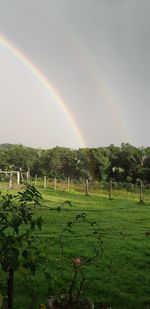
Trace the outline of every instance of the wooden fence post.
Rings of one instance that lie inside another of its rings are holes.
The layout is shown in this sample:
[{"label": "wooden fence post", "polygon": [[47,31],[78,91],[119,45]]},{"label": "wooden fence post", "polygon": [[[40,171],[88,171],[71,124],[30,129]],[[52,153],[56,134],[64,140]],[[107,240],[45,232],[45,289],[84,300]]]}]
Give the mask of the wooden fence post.
[{"label": "wooden fence post", "polygon": [[111,201],[112,197],[112,180],[110,180],[109,185],[109,198]]},{"label": "wooden fence post", "polygon": [[144,202],[143,195],[143,183],[141,179],[140,182],[140,203],[143,203]]},{"label": "wooden fence post", "polygon": [[70,178],[68,176],[68,193],[70,190]]},{"label": "wooden fence post", "polygon": [[24,182],[24,176],[22,171],[20,169],[20,174],[22,182]]},{"label": "wooden fence post", "polygon": [[86,181],[86,192],[85,192],[87,196],[89,193],[89,185],[88,187],[89,183],[87,178]]},{"label": "wooden fence post", "polygon": [[17,185],[20,185],[20,173],[21,172],[17,171]]},{"label": "wooden fence post", "polygon": [[57,181],[56,177],[55,179],[54,177],[54,189],[56,192]]},{"label": "wooden fence post", "polygon": [[36,173],[34,183],[36,187],[37,181],[37,175]]},{"label": "wooden fence post", "polygon": [[26,179],[27,183],[29,183],[30,177],[30,171],[29,169],[26,173]]},{"label": "wooden fence post", "polygon": [[44,178],[44,190],[46,188],[47,180],[45,175]]},{"label": "wooden fence post", "polygon": [[13,188],[12,187],[12,173],[10,173],[9,184],[9,189]]}]

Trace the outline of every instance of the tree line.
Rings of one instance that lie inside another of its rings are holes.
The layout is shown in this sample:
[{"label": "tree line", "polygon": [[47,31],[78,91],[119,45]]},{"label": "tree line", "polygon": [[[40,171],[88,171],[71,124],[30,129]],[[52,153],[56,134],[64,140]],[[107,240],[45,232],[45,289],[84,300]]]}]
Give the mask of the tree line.
[{"label": "tree line", "polygon": [[107,147],[73,149],[62,147],[57,147],[50,149],[37,149],[21,145],[5,144],[0,144],[0,170],[18,170],[25,171],[29,170],[32,177],[40,177],[45,176],[52,178],[65,179],[69,177],[76,180],[89,179],[89,180],[108,181],[111,179],[117,182],[128,182],[135,183],[139,180],[141,180],[145,183],[150,183],[150,147],[136,147],[127,143],[123,143],[119,146],[111,145]]}]

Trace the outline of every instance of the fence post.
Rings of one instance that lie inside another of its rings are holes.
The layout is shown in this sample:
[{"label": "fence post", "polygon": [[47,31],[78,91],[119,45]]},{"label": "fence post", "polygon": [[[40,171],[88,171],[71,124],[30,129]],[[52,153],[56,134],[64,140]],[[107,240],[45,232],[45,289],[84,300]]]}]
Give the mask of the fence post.
[{"label": "fence post", "polygon": [[112,197],[112,180],[110,180],[109,185],[109,198],[111,201]]},{"label": "fence post", "polygon": [[144,202],[143,195],[143,184],[141,179],[140,182],[140,203],[143,203]]},{"label": "fence post", "polygon": [[37,175],[36,173],[34,183],[36,187],[37,181]]},{"label": "fence post", "polygon": [[44,176],[44,190],[46,187],[46,182],[47,184],[46,176]]},{"label": "fence post", "polygon": [[68,176],[68,193],[70,190],[70,178]]},{"label": "fence post", "polygon": [[13,188],[12,187],[12,173],[10,173],[9,184],[9,189]]},{"label": "fence post", "polygon": [[20,173],[21,172],[17,171],[17,185],[20,185]]},{"label": "fence post", "polygon": [[56,177],[55,179],[54,177],[54,189],[56,192],[57,181]]},{"label": "fence post", "polygon": [[20,171],[21,181],[24,182],[24,176],[22,170],[21,172],[21,168]]},{"label": "fence post", "polygon": [[89,183],[87,178],[86,180],[86,195],[90,194],[89,193],[89,189],[88,191],[89,185],[88,187]]},{"label": "fence post", "polygon": [[29,183],[30,177],[30,171],[29,169],[26,173],[26,177],[27,183]]}]

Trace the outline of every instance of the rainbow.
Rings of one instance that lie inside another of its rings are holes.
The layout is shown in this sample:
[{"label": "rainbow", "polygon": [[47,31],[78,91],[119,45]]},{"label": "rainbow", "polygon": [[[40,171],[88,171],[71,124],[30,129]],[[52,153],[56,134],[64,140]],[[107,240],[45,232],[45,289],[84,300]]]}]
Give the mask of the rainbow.
[{"label": "rainbow", "polygon": [[[101,95],[104,95],[105,99],[107,102],[108,107],[118,127],[121,131],[123,136],[122,137],[123,140],[129,140],[129,133],[127,128],[124,122],[124,119],[118,101],[117,103],[117,99],[109,89],[106,82],[101,76],[95,67],[95,66],[89,54],[84,52],[84,48],[81,41],[79,41],[74,32],[71,36],[69,31],[65,27],[65,36],[69,37],[68,38],[68,41],[71,47],[72,47],[72,51],[75,51],[78,56],[79,61],[80,59],[80,64],[86,71],[88,68],[88,73],[92,78],[93,79],[99,93],[101,99]],[[63,29],[63,24],[61,24],[61,32]]]},{"label": "rainbow", "polygon": [[55,88],[52,84],[37,67],[31,62],[29,58],[25,55],[5,37],[1,34],[0,35],[0,46],[4,47],[5,48],[15,57],[21,62],[21,64],[25,66],[42,85],[48,92],[50,96],[52,96],[55,101],[61,108],[65,114],[74,131],[78,138],[81,147],[86,147],[86,145],[81,133],[76,123],[76,122],[71,113],[68,109],[63,99]]}]

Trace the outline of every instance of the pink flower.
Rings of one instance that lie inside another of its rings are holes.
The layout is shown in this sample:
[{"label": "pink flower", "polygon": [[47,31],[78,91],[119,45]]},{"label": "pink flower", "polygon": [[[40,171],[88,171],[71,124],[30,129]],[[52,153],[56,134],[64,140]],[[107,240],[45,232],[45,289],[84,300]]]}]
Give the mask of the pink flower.
[{"label": "pink flower", "polygon": [[73,263],[76,265],[81,265],[82,262],[81,261],[80,257],[76,257],[78,258],[73,259]]}]

